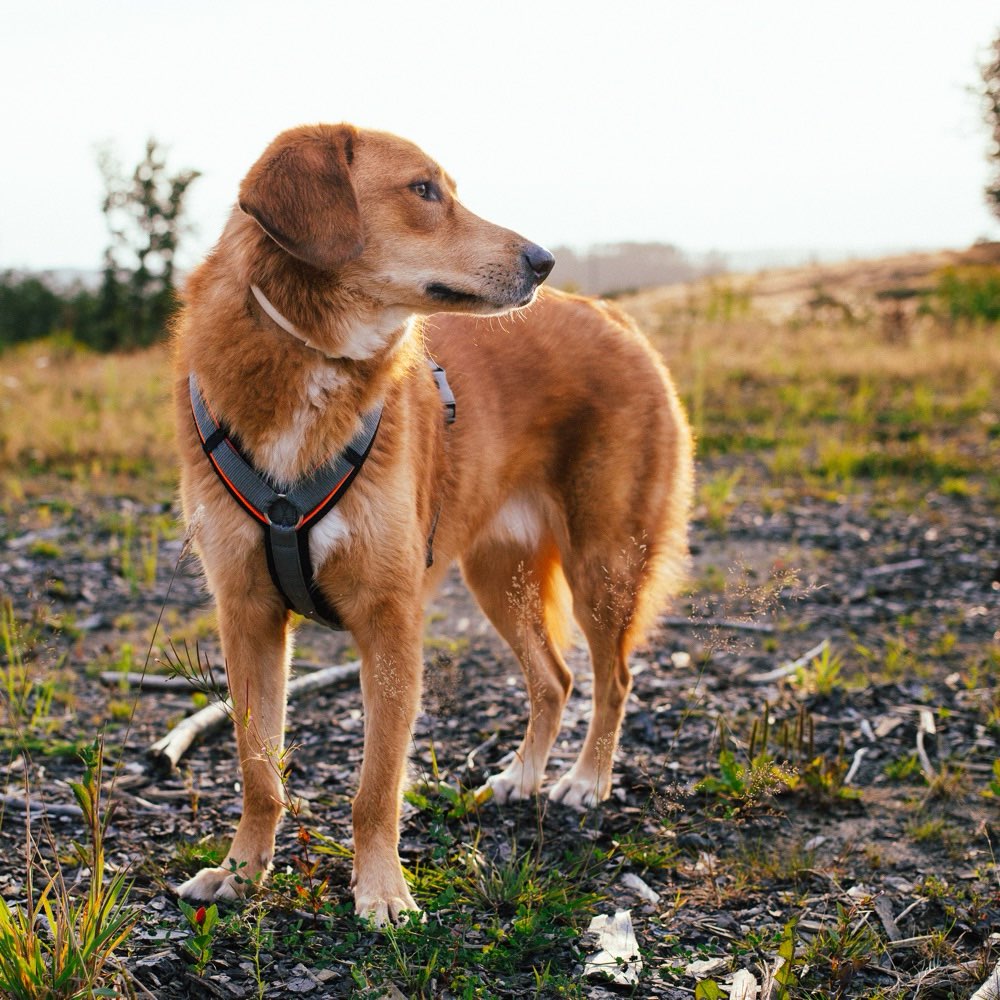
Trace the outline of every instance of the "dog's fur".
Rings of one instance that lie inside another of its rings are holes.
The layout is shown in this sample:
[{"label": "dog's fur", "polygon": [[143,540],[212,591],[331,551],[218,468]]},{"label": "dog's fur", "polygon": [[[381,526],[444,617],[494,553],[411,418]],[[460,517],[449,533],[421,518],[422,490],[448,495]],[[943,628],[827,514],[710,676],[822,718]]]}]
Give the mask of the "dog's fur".
[{"label": "dog's fur", "polygon": [[[605,304],[555,292],[539,293],[533,305],[497,320],[455,314],[498,315],[531,302],[552,261],[543,250],[475,216],[457,201],[452,179],[414,145],[384,133],[322,124],[280,134],[250,171],[219,243],[188,282],[175,334],[176,411],[185,516],[201,518],[196,542],[214,598],[234,706],[244,811],[223,867],[204,869],[180,888],[181,896],[204,900],[231,897],[270,867],[283,800],[280,770],[291,642],[290,616],[267,571],[260,527],[229,496],[201,450],[188,399],[188,374],[194,372],[211,407],[227,421],[258,468],[278,482],[291,482],[342,448],[357,430],[359,414],[381,398],[385,414],[369,460],[345,496],[311,534],[318,583],[359,646],[365,727],[363,764],[354,805],[354,892],[358,913],[383,922],[415,908],[397,854],[400,803],[412,726],[421,696],[423,605],[455,558],[480,605],[520,659],[532,704],[526,733],[512,763],[487,783],[498,802],[538,793],[572,680],[560,652],[573,616],[589,644],[594,673],[592,718],[579,758],[549,791],[550,798],[580,809],[606,798],[630,677],[627,658],[683,572],[692,477],[690,432],[665,368],[627,318]],[[444,365],[457,400],[458,420],[447,429],[424,351]],[[255,284],[314,347],[303,344],[268,318],[250,292]],[[437,511],[433,568],[426,569],[426,543]]]}]

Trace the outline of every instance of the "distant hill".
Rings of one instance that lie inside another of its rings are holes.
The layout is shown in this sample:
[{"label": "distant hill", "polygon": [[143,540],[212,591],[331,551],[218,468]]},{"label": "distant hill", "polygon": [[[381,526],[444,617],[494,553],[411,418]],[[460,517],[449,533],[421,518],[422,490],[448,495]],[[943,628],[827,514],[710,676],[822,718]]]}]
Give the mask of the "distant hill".
[{"label": "distant hill", "polygon": [[722,272],[727,268],[725,258],[718,254],[689,255],[673,245],[661,243],[622,242],[592,246],[580,252],[564,245],[552,249],[556,262],[549,283],[557,287],[595,295],[618,295],[640,289],[680,283]]},{"label": "distant hill", "polygon": [[[943,268],[982,265],[1000,266],[1000,242],[980,242],[965,250],[946,250],[901,254],[866,260],[853,260],[760,270],[750,273],[730,273],[717,278],[745,298],[756,314],[780,321],[796,318],[821,318],[824,314],[861,316],[867,312],[904,314],[911,313],[936,284],[937,276]],[[705,292],[708,285],[704,278],[686,283],[664,283],[660,288],[648,288],[625,297],[622,305],[641,322],[650,322],[665,309],[676,308]]]},{"label": "distant hill", "polygon": [[82,288],[93,292],[101,285],[102,271],[95,269],[73,268],[60,268],[37,270],[18,268],[0,268],[0,274],[11,274],[17,280],[30,277],[35,278],[45,283],[47,287],[60,294]]}]

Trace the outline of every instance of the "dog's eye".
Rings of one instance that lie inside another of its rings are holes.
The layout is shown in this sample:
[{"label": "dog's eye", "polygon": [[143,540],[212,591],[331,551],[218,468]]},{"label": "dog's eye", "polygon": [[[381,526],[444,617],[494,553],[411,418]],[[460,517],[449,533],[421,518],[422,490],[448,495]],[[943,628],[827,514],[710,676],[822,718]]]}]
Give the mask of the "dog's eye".
[{"label": "dog's eye", "polygon": [[427,201],[440,201],[440,192],[436,185],[429,181],[415,183],[410,186],[411,190],[420,198]]}]

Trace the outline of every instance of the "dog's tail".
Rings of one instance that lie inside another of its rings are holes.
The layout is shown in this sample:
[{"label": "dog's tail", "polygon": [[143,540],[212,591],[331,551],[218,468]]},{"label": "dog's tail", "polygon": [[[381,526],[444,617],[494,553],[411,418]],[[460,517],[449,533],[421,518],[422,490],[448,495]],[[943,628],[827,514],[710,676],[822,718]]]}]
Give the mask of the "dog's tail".
[{"label": "dog's tail", "polygon": [[562,652],[569,648],[572,642],[573,604],[571,591],[563,571],[557,548],[553,545],[540,565],[540,600],[546,632],[555,650]]},{"label": "dog's tail", "polygon": [[624,653],[645,643],[658,618],[673,597],[679,593],[687,577],[689,564],[688,527],[693,494],[692,437],[683,409],[672,384],[667,380],[668,405],[675,431],[672,443],[673,459],[669,464],[671,475],[670,481],[660,484],[663,491],[658,522],[647,528],[646,538],[635,540],[641,549],[641,557],[644,561],[630,618],[622,638]]}]

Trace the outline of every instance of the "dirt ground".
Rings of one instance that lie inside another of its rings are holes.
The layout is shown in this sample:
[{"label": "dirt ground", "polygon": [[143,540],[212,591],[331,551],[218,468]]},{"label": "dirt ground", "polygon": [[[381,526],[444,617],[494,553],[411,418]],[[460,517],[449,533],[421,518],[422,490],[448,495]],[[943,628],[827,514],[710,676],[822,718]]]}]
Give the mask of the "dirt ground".
[{"label": "dirt ground", "polygon": [[[1000,876],[996,865],[1000,745],[1000,519],[979,497],[934,495],[902,505],[876,494],[788,496],[746,480],[723,526],[702,516],[693,525],[692,591],[680,598],[649,649],[638,656],[611,801],[584,818],[546,801],[482,809],[454,819],[408,803],[400,848],[406,865],[430,864],[441,845],[471,844],[495,865],[523,855],[577,877],[594,896],[587,913],[568,933],[551,935],[524,966],[497,975],[485,994],[452,992],[448,970],[432,980],[424,995],[535,996],[533,970],[548,964],[585,996],[691,997],[698,980],[771,964],[783,928],[794,918],[800,996],[967,997],[1000,956]],[[166,998],[259,995],[244,938],[220,935],[205,974],[197,976],[182,944],[191,936],[169,889],[199,865],[196,844],[231,834],[241,806],[231,735],[227,728],[195,745],[174,774],[164,775],[147,759],[146,748],[195,707],[190,690],[140,693],[99,682],[99,670],[140,669],[160,612],[151,670],[168,640],[195,642],[212,663],[221,664],[196,563],[185,559],[171,585],[181,541],[160,540],[153,583],[131,579],[118,525],[124,512],[139,525],[173,512],[120,499],[60,504],[56,487],[51,497],[14,507],[0,519],[0,581],[36,625],[30,664],[46,663],[70,693],[66,724],[52,728],[30,753],[34,830],[47,853],[46,824],[57,847],[82,834],[78,818],[41,813],[42,806],[73,803],[67,782],[79,778],[79,761],[61,743],[107,728],[108,757],[120,762],[107,854],[114,865],[131,865],[141,917],[125,948],[126,965],[147,995]],[[414,738],[413,778],[475,788],[520,739],[528,704],[512,655],[491,632],[455,574],[435,605],[427,627],[427,698]],[[303,827],[350,847],[350,803],[360,759],[363,721],[355,682],[346,682],[293,704],[289,720],[292,789],[304,811],[280,829],[276,872],[302,872]],[[380,944],[378,934],[350,928],[349,857],[317,852],[317,878],[329,879],[327,919],[313,922],[294,902],[274,897],[264,913],[266,996],[347,996],[360,989],[352,974]],[[591,915],[629,909],[644,964],[638,987],[615,987],[582,978],[585,958],[597,948],[585,931]],[[9,802],[0,821],[0,893],[16,900],[24,887],[25,813]],[[587,727],[587,655],[576,647],[569,656],[578,681],[552,761],[552,775],[571,762]],[[351,660],[350,639],[308,624],[299,631],[298,660],[326,665]],[[726,752],[745,766],[755,720],[757,753],[766,718],[775,768],[764,767],[760,786],[724,768]],[[23,756],[6,767],[12,800],[17,799]],[[448,928],[454,915],[444,905],[430,913],[431,926]],[[813,650],[799,669],[779,669]],[[629,873],[654,892],[644,897]]]}]

